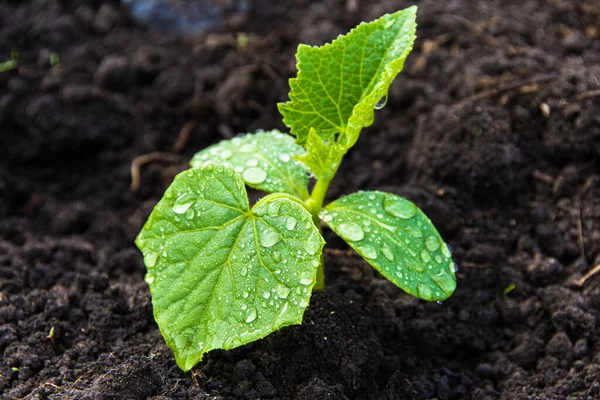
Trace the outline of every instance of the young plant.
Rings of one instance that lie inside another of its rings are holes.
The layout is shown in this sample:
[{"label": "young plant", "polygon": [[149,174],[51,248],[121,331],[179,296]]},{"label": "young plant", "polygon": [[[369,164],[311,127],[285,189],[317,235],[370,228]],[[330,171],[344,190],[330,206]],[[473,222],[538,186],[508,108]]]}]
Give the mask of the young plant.
[{"label": "young plant", "polygon": [[[148,272],[145,278],[151,290],[155,318],[181,369],[188,371],[210,350],[234,348],[263,337],[287,325],[300,324],[314,287],[322,288],[324,284],[322,257],[323,239],[319,228],[322,221],[341,237],[381,274],[405,291],[424,300],[439,301],[448,298],[456,287],[453,262],[448,248],[431,222],[413,203],[396,195],[377,191],[362,191],[343,197],[323,206],[327,189],[344,156],[357,141],[362,128],[371,125],[375,110],[382,107],[392,80],[401,70],[415,39],[416,6],[361,24],[349,33],[321,47],[299,46],[297,54],[298,76],[290,80],[290,101],[278,106],[295,139],[276,130],[241,136],[218,143],[196,154],[191,161],[192,168],[178,175],[155,208],[136,240],[137,245],[143,253]],[[245,186],[271,193],[250,207]],[[309,189],[309,175],[315,180]]]}]

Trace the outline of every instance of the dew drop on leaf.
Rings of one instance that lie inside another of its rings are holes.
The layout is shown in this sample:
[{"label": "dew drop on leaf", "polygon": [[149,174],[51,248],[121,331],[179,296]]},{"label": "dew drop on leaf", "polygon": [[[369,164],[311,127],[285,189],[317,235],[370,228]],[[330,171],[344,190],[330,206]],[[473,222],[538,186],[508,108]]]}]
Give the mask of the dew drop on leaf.
[{"label": "dew drop on leaf", "polygon": [[324,211],[320,214],[320,218],[325,222],[329,222],[333,220],[333,216],[330,214]]},{"label": "dew drop on leaf", "polygon": [[422,250],[421,253],[421,258],[423,261],[423,262],[427,263],[431,261],[431,257],[428,251],[424,250]]},{"label": "dew drop on leaf", "polygon": [[220,157],[225,160],[231,158],[233,155],[232,151],[229,150],[229,149],[225,149],[220,153]]},{"label": "dew drop on leaf", "polygon": [[182,204],[177,204],[173,205],[172,209],[174,213],[178,214],[182,214],[186,212],[191,206],[193,203],[193,201],[190,202]]},{"label": "dew drop on leaf", "polygon": [[380,110],[380,109],[384,108],[387,103],[387,93],[385,96],[381,97],[374,107],[376,110]]},{"label": "dew drop on leaf", "polygon": [[249,314],[248,314],[246,319],[246,323],[250,323],[254,321],[256,319],[257,315],[257,313],[256,308],[252,307],[250,310]]},{"label": "dew drop on leaf", "polygon": [[452,293],[456,287],[456,282],[454,278],[449,274],[448,274],[441,270],[441,273],[436,275],[431,276],[431,278],[436,284],[442,290],[447,293]]},{"label": "dew drop on leaf", "polygon": [[451,257],[451,253],[450,248],[447,244],[445,244],[441,246],[441,251],[443,256],[447,258],[449,258]]},{"label": "dew drop on leaf", "polygon": [[243,145],[239,148],[240,153],[241,152],[248,153],[251,153],[255,151],[256,149],[256,145],[253,143],[247,143]]},{"label": "dew drop on leaf", "polygon": [[395,257],[391,249],[387,243],[384,243],[381,249],[382,253],[387,260],[390,261],[394,261]]},{"label": "dew drop on leaf", "polygon": [[280,241],[281,239],[279,235],[276,231],[269,229],[265,229],[261,232],[260,237],[260,244],[265,247],[271,247]]},{"label": "dew drop on leaf", "polygon": [[402,200],[385,197],[383,203],[383,207],[385,211],[394,216],[405,219],[409,219],[413,217],[417,212],[417,207],[412,203],[406,200]]},{"label": "dew drop on leaf", "polygon": [[146,274],[144,279],[147,284],[150,285],[154,282],[155,278],[154,276],[150,274]]},{"label": "dew drop on leaf", "polygon": [[350,221],[350,222],[341,223],[338,228],[340,235],[347,239],[351,241],[361,241],[364,237],[364,232],[362,228],[356,223]]},{"label": "dew drop on leaf", "polygon": [[158,256],[158,253],[149,253],[145,256],[144,261],[145,265],[149,268],[155,267]]},{"label": "dew drop on leaf", "polygon": [[418,284],[417,287],[417,289],[421,298],[427,299],[431,298],[432,293],[430,288],[426,285],[424,284]]},{"label": "dew drop on leaf", "polygon": [[283,162],[289,162],[291,159],[290,155],[286,153],[282,153],[279,155],[279,159]]},{"label": "dew drop on leaf", "polygon": [[426,248],[430,251],[432,252],[437,250],[440,246],[440,242],[438,238],[434,236],[430,236],[426,239],[425,244]]},{"label": "dew drop on leaf", "polygon": [[313,281],[313,275],[314,274],[305,272],[301,274],[300,280],[300,284],[305,285],[310,285]]},{"label": "dew drop on leaf", "polygon": [[411,270],[418,273],[423,273],[425,270],[424,266],[418,262],[417,262],[413,260],[407,259],[406,262],[407,267]]},{"label": "dew drop on leaf", "polygon": [[377,252],[373,247],[369,246],[363,246],[357,248],[359,252],[364,258],[371,259],[376,259],[377,257]]},{"label": "dew drop on leaf", "polygon": [[250,184],[259,184],[265,181],[267,174],[263,169],[257,167],[253,167],[244,171],[242,176],[245,181]]},{"label": "dew drop on leaf", "polygon": [[297,223],[297,220],[293,217],[289,216],[288,218],[287,216],[286,227],[289,230],[293,230],[295,227]]},{"label": "dew drop on leaf", "polygon": [[278,285],[278,286],[276,289],[276,293],[279,298],[287,298],[289,295],[291,290],[288,288],[282,285]]}]

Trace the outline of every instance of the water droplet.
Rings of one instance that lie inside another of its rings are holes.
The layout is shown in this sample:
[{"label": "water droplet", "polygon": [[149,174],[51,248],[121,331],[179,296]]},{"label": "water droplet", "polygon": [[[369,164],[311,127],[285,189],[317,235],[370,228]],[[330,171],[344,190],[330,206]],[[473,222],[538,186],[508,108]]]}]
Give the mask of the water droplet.
[{"label": "water droplet", "polygon": [[361,241],[364,237],[364,232],[362,228],[356,223],[350,221],[350,222],[341,223],[338,227],[339,232],[342,237],[351,241]]},{"label": "water droplet", "polygon": [[315,254],[321,249],[322,245],[322,241],[320,236],[317,232],[313,232],[308,239],[305,244],[305,249],[308,254],[313,255]]},{"label": "water droplet", "polygon": [[149,268],[155,267],[158,256],[158,253],[148,253],[144,258],[145,265]]},{"label": "water droplet", "polygon": [[333,220],[333,216],[332,215],[325,211],[324,211],[319,214],[319,215],[322,220],[327,223]]},{"label": "water droplet", "polygon": [[280,252],[276,251],[274,251],[272,255],[274,261],[278,262],[281,261],[281,256]]},{"label": "water droplet", "polygon": [[443,257],[438,254],[439,255],[435,255],[435,259],[437,263],[442,263],[443,261]]},{"label": "water droplet", "polygon": [[[411,225],[408,225],[404,227],[404,231],[410,235],[414,237],[420,238],[424,236],[422,231],[416,227]],[[408,239],[407,242],[408,244]]]},{"label": "water droplet", "polygon": [[247,291],[245,291],[242,296],[244,298],[248,298],[249,294]]},{"label": "water droplet", "polygon": [[415,260],[407,259],[406,262],[407,267],[411,270],[418,273],[422,273],[425,272],[425,266]]},{"label": "water droplet", "polygon": [[246,266],[244,266],[243,268],[242,266],[241,275],[242,276],[244,277],[247,276],[248,270]]},{"label": "water droplet", "polygon": [[225,160],[231,158],[233,155],[232,151],[229,150],[229,149],[225,149],[220,153],[220,157]]},{"label": "water droplet", "polygon": [[249,167],[254,167],[258,166],[258,160],[252,158],[248,160],[247,159],[246,165]]},{"label": "water droplet", "polygon": [[247,153],[251,153],[255,151],[256,149],[256,145],[253,143],[246,143],[240,147],[239,150],[241,152]]},{"label": "water droplet", "polygon": [[434,236],[430,236],[426,239],[425,244],[426,248],[430,251],[432,252],[437,250],[440,246],[440,242],[438,238]]},{"label": "water droplet", "polygon": [[431,261],[431,257],[429,253],[425,250],[422,250],[421,253],[421,258],[423,261],[423,262],[427,263]]},{"label": "water droplet", "polygon": [[370,194],[368,197],[369,200],[375,200],[376,196],[374,194]]},{"label": "water droplet", "polygon": [[185,213],[191,206],[193,203],[193,201],[190,201],[190,202],[182,204],[177,204],[177,203],[173,205],[172,209],[174,213],[181,214]]},{"label": "water droplet", "polygon": [[456,286],[456,281],[453,276],[449,274],[442,271],[441,275],[434,275],[430,277],[434,282],[441,290],[447,294],[451,294],[455,290]]},{"label": "water droplet", "polygon": [[147,284],[150,285],[154,282],[155,278],[154,276],[150,274],[146,274],[144,279]]},{"label": "water droplet", "polygon": [[286,224],[286,228],[289,230],[293,230],[295,227],[297,223],[297,221],[293,216],[292,218],[291,216],[287,218]]},{"label": "water droplet", "polygon": [[277,243],[280,242],[281,239],[279,235],[276,231],[269,229],[264,229],[261,233],[260,238],[260,242],[262,246],[267,247],[271,247]]},{"label": "water droplet", "polygon": [[444,243],[445,244],[441,246],[441,252],[444,257],[449,258],[451,257],[451,250],[450,246]]},{"label": "water droplet", "polygon": [[245,321],[247,322],[245,323],[250,323],[255,320],[257,316],[257,312],[255,308],[253,307],[252,307]]},{"label": "water droplet", "polygon": [[383,203],[383,207],[387,213],[397,217],[405,219],[409,219],[415,216],[417,212],[417,206],[408,200],[389,197],[385,196]]},{"label": "water droplet", "polygon": [[291,290],[288,288],[282,285],[278,285],[278,286],[276,289],[276,293],[279,298],[287,298],[289,295]]},{"label": "water droplet", "polygon": [[247,306],[244,302],[241,306],[242,311],[243,310],[246,310],[247,308]]},{"label": "water droplet", "polygon": [[264,291],[262,296],[264,297],[262,298],[269,299],[271,294],[269,293],[271,292],[265,291]]},{"label": "water droplet", "polygon": [[449,265],[451,271],[455,273],[458,271],[458,265],[456,263],[452,262]]},{"label": "water droplet", "polygon": [[421,298],[426,299],[426,300],[431,298],[432,292],[430,288],[426,285],[421,283],[417,285],[417,289],[419,294]]},{"label": "water droplet", "polygon": [[377,110],[384,108],[387,103],[387,93],[385,96],[381,97],[379,101],[375,104],[374,108]]},{"label": "water droplet", "polygon": [[290,155],[286,153],[282,153],[279,155],[279,159],[283,162],[287,162],[286,163],[290,161],[291,159]]},{"label": "water droplet", "polygon": [[250,184],[259,184],[265,181],[267,174],[263,169],[257,167],[253,167],[244,171],[242,176],[245,181]]},{"label": "water droplet", "polygon": [[364,258],[369,259],[376,259],[377,257],[377,252],[373,247],[369,246],[363,246],[357,248],[358,251]]},{"label": "water droplet", "polygon": [[300,284],[305,285],[311,285],[309,284],[313,283],[313,273],[307,272],[305,272],[301,274],[300,279]]},{"label": "water droplet", "polygon": [[395,257],[391,249],[387,244],[388,243],[384,243],[381,249],[382,253],[387,260],[390,261],[394,261]]}]

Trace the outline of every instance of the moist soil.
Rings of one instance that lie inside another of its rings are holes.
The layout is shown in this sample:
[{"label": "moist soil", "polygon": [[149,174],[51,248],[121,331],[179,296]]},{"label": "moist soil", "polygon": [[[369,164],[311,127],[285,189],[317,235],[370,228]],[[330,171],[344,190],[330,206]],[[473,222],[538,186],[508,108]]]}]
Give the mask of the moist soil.
[{"label": "moist soil", "polygon": [[[600,399],[600,275],[577,281],[600,261],[600,6],[596,1],[536,0],[427,0],[419,2],[418,39],[403,72],[391,88],[388,102],[346,158],[331,188],[329,200],[362,189],[390,191],[413,200],[427,213],[451,247],[459,268],[456,294],[441,304],[423,302],[406,294],[378,274],[329,231],[325,231],[329,249],[325,253],[327,288],[314,294],[301,326],[289,326],[261,340],[231,351],[213,351],[188,374],[179,370],[154,321],[142,257],[132,242],[161,194],[196,151],[239,132],[284,128],[275,105],[287,99],[288,79],[295,74],[295,51],[298,43],[323,44],[359,23],[413,4],[408,1],[252,1],[246,10],[224,1],[221,30],[189,37],[151,30],[134,22],[119,1],[85,0],[8,1],[0,3],[0,53],[3,61],[18,51],[18,68],[0,73],[0,392],[6,399]],[[147,153],[153,161],[142,166],[138,190],[131,190],[131,161]]]}]

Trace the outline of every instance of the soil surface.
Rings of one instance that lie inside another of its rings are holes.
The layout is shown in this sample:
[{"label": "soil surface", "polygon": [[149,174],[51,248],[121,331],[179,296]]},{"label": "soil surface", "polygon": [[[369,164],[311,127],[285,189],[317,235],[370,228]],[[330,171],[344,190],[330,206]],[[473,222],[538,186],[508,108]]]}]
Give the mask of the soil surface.
[{"label": "soil surface", "polygon": [[[287,79],[295,74],[294,55],[298,43],[323,44],[361,22],[410,5],[413,1],[388,0],[250,1],[247,8],[225,1],[221,31],[188,37],[149,30],[135,23],[118,0],[8,0],[0,3],[0,62],[18,53],[18,68],[0,73],[0,394],[6,399],[600,399],[600,274],[578,282],[600,260],[600,6],[596,0],[427,0],[419,2],[418,40],[402,74],[393,85],[387,105],[347,157],[330,190],[330,199],[361,189],[388,190],[413,200],[428,214],[452,248],[459,269],[456,295],[442,304],[426,303],[407,295],[379,275],[330,232],[325,232],[330,250],[325,253],[328,288],[314,294],[302,325],[289,327],[237,350],[212,352],[190,373],[180,372],[154,321],[142,257],[132,242],[166,187],[197,150],[240,132],[284,127],[275,105],[287,99]],[[154,161],[142,166],[138,191],[131,190],[130,166],[135,157],[156,152]]]}]

